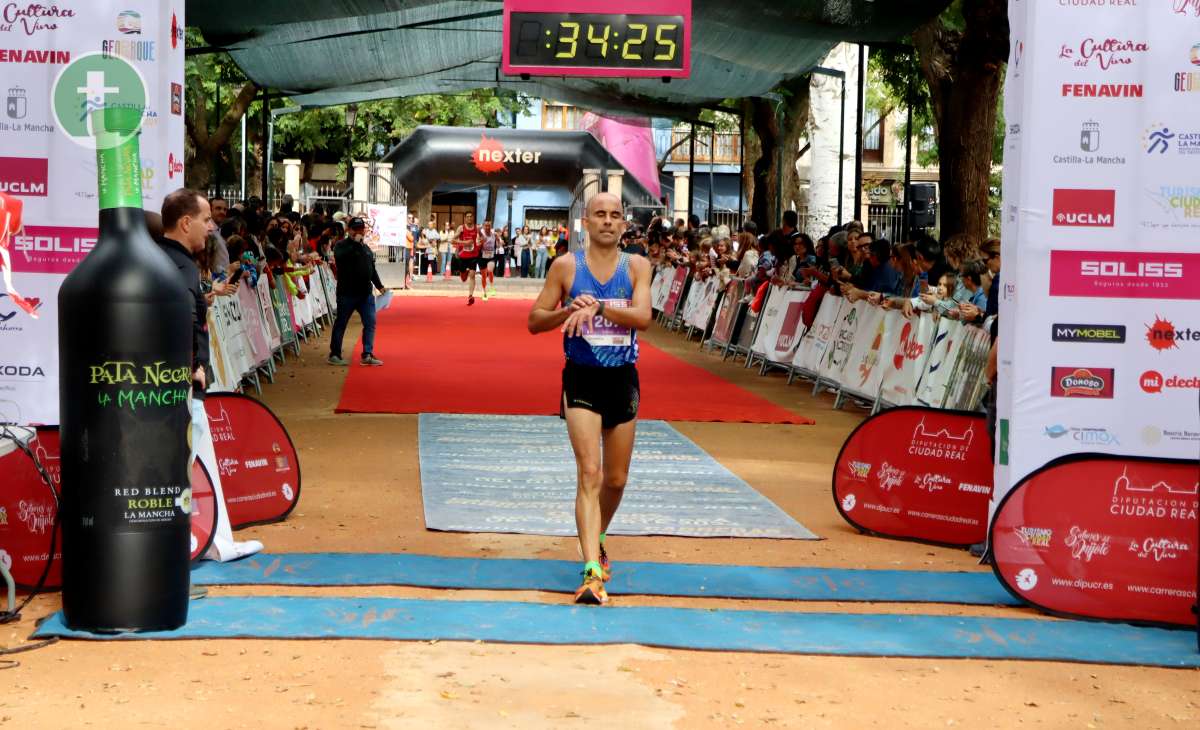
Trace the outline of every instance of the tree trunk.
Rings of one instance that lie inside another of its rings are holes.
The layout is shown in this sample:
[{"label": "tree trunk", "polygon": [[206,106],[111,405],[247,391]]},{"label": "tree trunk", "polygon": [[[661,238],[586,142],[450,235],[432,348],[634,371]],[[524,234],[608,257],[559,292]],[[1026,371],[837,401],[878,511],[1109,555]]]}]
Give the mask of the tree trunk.
[{"label": "tree trunk", "polygon": [[1003,80],[1003,68],[1008,54],[1009,34],[1006,2],[1002,0],[965,0],[962,5],[964,23],[962,31],[950,29],[937,19],[919,27],[913,35],[923,74],[928,83],[936,122],[940,169],[941,238],[963,233],[981,241],[988,235],[989,187],[998,100]]},{"label": "tree trunk", "polygon": [[189,187],[202,190],[206,189],[211,180],[220,151],[225,148],[242,117],[253,101],[258,89],[252,82],[247,81],[236,95],[214,131],[210,133],[208,123],[207,98],[200,83],[190,84],[189,92],[193,97],[193,114],[185,119],[186,132],[189,139],[192,156],[185,166],[185,178]]},{"label": "tree trunk", "polygon": [[759,141],[759,155],[753,166],[753,178],[750,216],[762,233],[774,229],[779,214],[776,210],[777,194],[780,177],[777,167],[779,147],[783,145],[783,189],[785,193],[783,204],[786,209],[798,196],[799,184],[796,166],[799,149],[798,141],[807,124],[809,111],[809,77],[805,75],[782,82],[778,88],[784,97],[782,127],[777,117],[776,102],[762,98],[750,99],[749,117],[755,134]]},{"label": "tree trunk", "polygon": [[488,201],[486,211],[485,220],[491,221],[495,226],[495,214],[499,190],[497,185],[491,183],[488,187]]}]

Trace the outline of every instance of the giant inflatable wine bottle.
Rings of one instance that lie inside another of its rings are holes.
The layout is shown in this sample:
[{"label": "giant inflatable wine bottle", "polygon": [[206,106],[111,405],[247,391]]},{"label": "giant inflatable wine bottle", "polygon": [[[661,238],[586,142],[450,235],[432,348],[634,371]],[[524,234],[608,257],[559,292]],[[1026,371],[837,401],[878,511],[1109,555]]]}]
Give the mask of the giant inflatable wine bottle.
[{"label": "giant inflatable wine bottle", "polygon": [[66,623],[74,629],[101,632],[169,630],[186,623],[189,585],[189,444],[192,315],[189,295],[176,268],[148,235],[142,205],[138,133],[143,109],[110,108],[92,113],[97,145],[99,235],[94,250],[66,277],[59,294],[63,572],[63,607]]}]

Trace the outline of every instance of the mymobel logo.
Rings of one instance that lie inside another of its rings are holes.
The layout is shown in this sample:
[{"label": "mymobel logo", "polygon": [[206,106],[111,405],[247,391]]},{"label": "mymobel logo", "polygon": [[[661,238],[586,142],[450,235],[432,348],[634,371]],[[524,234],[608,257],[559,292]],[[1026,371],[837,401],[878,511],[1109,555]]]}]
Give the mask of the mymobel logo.
[{"label": "mymobel logo", "polygon": [[1055,324],[1052,327],[1052,339],[1056,342],[1101,343],[1119,344],[1126,341],[1126,327],[1121,325]]},{"label": "mymobel logo", "polygon": [[1093,227],[1114,227],[1115,190],[1065,189],[1054,189],[1053,194],[1053,225],[1058,226]]},{"label": "mymobel logo", "polygon": [[[96,146],[96,134],[102,130],[96,128],[97,118],[103,119],[102,110],[110,108],[136,108],[144,115],[148,104],[147,86],[140,72],[128,61],[115,55],[93,52],[77,58],[59,73],[52,87],[52,106],[59,130],[75,143],[93,150]],[[106,144],[119,145],[138,132],[133,129],[129,135],[119,138],[106,139]]]},{"label": "mymobel logo", "polygon": [[472,153],[471,158],[476,169],[486,174],[503,171],[508,172],[507,164],[536,164],[540,162],[541,152],[530,151],[519,148],[506,150],[500,141],[482,134],[480,143]]}]

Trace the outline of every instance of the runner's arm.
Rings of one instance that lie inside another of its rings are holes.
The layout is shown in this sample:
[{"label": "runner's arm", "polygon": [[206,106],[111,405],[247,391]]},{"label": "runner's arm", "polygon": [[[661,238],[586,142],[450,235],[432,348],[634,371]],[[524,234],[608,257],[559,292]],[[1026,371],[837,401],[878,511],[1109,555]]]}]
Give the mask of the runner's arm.
[{"label": "runner's arm", "polygon": [[650,264],[646,258],[632,255],[629,259],[633,283],[633,295],[630,307],[605,307],[601,315],[614,324],[639,330],[647,330],[652,320],[649,285],[651,277]]},{"label": "runner's arm", "polygon": [[527,325],[531,334],[536,334],[560,327],[575,310],[570,307],[557,307],[566,297],[566,282],[573,273],[566,270],[574,264],[574,257],[564,256],[554,261],[550,266],[543,289],[536,300],[529,314]]}]

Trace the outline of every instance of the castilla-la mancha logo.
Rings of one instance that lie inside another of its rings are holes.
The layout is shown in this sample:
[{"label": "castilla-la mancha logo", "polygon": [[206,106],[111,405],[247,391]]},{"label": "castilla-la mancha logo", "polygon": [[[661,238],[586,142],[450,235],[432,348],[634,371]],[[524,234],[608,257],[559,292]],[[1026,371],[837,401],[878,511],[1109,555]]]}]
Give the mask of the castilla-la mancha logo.
[{"label": "castilla-la mancha logo", "polygon": [[508,164],[536,164],[540,162],[541,152],[525,150],[521,148],[505,149],[504,145],[497,139],[488,137],[481,133],[481,141],[471,155],[472,162],[478,171],[488,174],[504,171],[509,172]]}]

